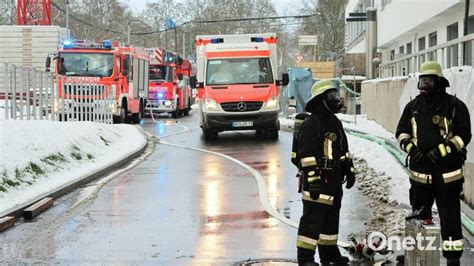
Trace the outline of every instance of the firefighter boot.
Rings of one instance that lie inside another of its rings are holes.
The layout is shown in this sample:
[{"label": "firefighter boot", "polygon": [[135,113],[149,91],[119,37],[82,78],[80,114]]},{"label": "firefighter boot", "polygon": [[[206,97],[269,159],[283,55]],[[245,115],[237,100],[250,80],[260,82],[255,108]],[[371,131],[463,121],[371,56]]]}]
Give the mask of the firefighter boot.
[{"label": "firefighter boot", "polygon": [[460,262],[459,258],[447,258],[447,266],[460,266]]},{"label": "firefighter boot", "polygon": [[315,262],[314,263],[314,259],[315,251],[298,247],[297,249],[297,253],[298,265],[301,266],[319,266],[319,264]]},{"label": "firefighter boot", "polygon": [[348,264],[350,260],[346,257],[341,255],[337,245],[319,245],[318,248],[319,253],[320,261],[322,265],[346,265]]}]

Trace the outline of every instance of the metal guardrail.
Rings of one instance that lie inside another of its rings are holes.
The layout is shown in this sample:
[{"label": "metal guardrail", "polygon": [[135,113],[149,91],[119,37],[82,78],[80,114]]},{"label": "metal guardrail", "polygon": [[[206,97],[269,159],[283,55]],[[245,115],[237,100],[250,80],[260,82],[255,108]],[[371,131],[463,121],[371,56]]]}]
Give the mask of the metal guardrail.
[{"label": "metal guardrail", "polygon": [[454,66],[460,66],[464,64],[462,59],[467,58],[466,65],[472,65],[474,62],[473,54],[474,56],[474,47],[473,43],[474,39],[474,33],[473,33],[429,48],[406,55],[384,62],[379,66],[380,76],[382,78],[397,76],[405,76],[411,73],[417,72],[423,62],[432,60],[437,61],[441,64],[443,69],[450,68]]},{"label": "metal guardrail", "polygon": [[[54,74],[29,68],[21,67],[14,65],[4,63],[0,65],[0,102],[3,102],[4,119],[25,120],[77,121],[93,121],[101,123],[113,123],[113,114],[112,112],[115,107],[115,88],[101,84],[80,82],[76,80],[69,80],[64,77],[59,77],[60,82],[55,82],[53,75]],[[62,84],[59,89],[57,84]]]}]

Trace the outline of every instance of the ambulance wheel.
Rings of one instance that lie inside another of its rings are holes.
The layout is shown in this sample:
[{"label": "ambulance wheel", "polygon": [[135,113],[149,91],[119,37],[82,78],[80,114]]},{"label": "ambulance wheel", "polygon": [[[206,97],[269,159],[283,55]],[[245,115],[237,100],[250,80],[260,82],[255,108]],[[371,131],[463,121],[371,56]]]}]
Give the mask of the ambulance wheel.
[{"label": "ambulance wheel", "polygon": [[268,131],[267,132],[269,139],[273,140],[277,140],[279,136],[279,132],[278,128],[274,128],[276,129],[272,129]]},{"label": "ambulance wheel", "polygon": [[259,138],[263,138],[265,136],[265,132],[262,130],[256,130],[256,137]]},{"label": "ambulance wheel", "polygon": [[218,136],[218,132],[212,131],[204,127],[203,126],[203,131],[204,139],[207,141],[211,141],[209,140],[216,139]]}]

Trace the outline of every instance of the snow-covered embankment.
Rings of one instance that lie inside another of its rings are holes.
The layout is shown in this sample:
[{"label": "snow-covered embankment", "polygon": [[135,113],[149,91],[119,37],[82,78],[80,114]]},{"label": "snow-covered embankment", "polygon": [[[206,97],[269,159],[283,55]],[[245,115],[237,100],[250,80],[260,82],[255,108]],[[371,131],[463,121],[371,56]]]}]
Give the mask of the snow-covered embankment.
[{"label": "snow-covered embankment", "polygon": [[129,125],[111,125],[88,122],[70,122],[64,123],[49,121],[24,121],[7,120],[0,123],[0,213],[47,193],[66,184],[80,179],[119,161],[123,158],[136,152],[146,145],[146,138],[136,127]]}]

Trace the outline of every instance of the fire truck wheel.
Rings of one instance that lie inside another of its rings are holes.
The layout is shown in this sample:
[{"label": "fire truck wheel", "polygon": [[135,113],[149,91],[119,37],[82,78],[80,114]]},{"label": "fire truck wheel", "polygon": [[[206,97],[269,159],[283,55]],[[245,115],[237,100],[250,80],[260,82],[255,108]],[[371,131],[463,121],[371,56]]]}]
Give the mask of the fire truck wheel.
[{"label": "fire truck wheel", "polygon": [[139,113],[133,113],[132,116],[132,123],[137,124],[139,124],[142,118],[141,112],[137,112]]},{"label": "fire truck wheel", "polygon": [[113,123],[115,124],[119,124],[120,122],[120,116],[113,116]]},{"label": "fire truck wheel", "polygon": [[190,115],[189,114],[189,113],[191,109],[191,98],[189,98],[188,101],[188,105],[184,111],[184,116]]},{"label": "fire truck wheel", "polygon": [[130,118],[128,113],[126,107],[121,107],[120,111],[120,115],[118,117],[118,123],[130,123]]},{"label": "fire truck wheel", "polygon": [[179,101],[174,112],[173,110],[171,113],[172,118],[177,118],[181,116],[181,113],[179,109]]}]

